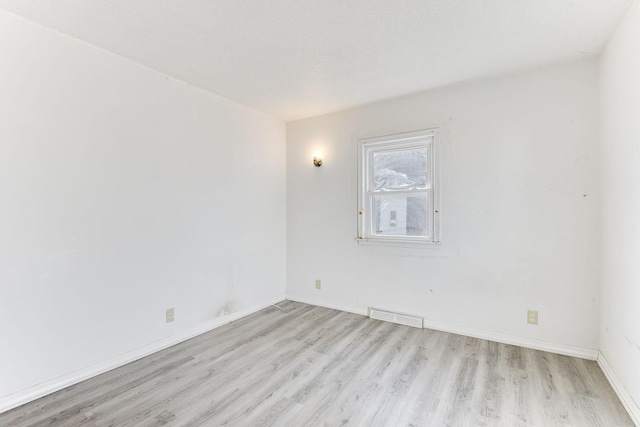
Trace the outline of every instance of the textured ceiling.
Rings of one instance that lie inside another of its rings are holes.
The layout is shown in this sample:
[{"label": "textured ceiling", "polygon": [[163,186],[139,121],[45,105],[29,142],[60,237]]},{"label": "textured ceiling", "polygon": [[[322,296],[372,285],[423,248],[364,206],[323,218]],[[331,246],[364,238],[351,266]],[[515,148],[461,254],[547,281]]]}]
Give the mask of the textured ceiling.
[{"label": "textured ceiling", "polygon": [[1,8],[273,116],[290,120],[322,114],[409,93],[540,65],[598,55],[633,0],[231,0],[0,0]]}]

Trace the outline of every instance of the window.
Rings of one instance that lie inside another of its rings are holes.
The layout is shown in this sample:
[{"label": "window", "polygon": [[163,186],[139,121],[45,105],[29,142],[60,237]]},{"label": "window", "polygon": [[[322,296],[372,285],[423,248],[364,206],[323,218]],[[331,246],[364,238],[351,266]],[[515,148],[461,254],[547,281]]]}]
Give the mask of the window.
[{"label": "window", "polygon": [[367,139],[359,140],[359,195],[358,218],[358,241],[363,242],[377,242],[422,244],[438,242],[438,212],[436,162],[437,129],[426,130]]}]

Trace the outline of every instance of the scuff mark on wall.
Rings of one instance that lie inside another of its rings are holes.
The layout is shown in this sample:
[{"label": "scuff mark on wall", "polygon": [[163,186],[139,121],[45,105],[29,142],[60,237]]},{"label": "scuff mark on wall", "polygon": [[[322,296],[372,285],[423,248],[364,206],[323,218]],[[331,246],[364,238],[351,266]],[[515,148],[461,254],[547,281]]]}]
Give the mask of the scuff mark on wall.
[{"label": "scuff mark on wall", "polygon": [[230,314],[234,312],[236,308],[236,302],[232,300],[231,300],[227,302],[219,309],[218,313],[218,317],[221,317]]},{"label": "scuff mark on wall", "polygon": [[639,351],[640,351],[640,345],[630,339],[627,335],[623,334],[623,336],[628,343],[633,346]]}]

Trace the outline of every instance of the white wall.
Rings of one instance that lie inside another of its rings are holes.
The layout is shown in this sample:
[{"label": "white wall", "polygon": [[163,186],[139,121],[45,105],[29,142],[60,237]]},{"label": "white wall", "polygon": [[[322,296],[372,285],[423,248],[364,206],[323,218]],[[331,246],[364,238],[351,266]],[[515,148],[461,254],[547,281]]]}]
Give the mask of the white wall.
[{"label": "white wall", "polygon": [[640,302],[640,3],[635,1],[600,59],[600,85],[602,157],[603,215],[603,270],[601,340],[601,351],[626,390],[635,402],[635,417],[640,423]]},{"label": "white wall", "polygon": [[[370,306],[425,316],[427,325],[514,342],[523,342],[570,353],[594,355],[598,345],[600,261],[600,199],[598,147],[597,64],[593,59],[409,96],[343,112],[287,123],[287,295],[293,299],[363,312]],[[356,244],[356,144],[354,139],[433,127],[442,127],[441,166],[442,193],[441,228],[442,246],[435,250],[365,246]],[[527,308],[539,310],[539,326],[526,324]],[[312,167],[311,156],[316,149],[325,152],[322,168]],[[322,289],[316,291],[313,280],[322,279]]]},{"label": "white wall", "polygon": [[[0,261],[0,406],[26,389],[171,336],[179,336],[212,323],[224,313],[237,313],[285,296],[285,123],[54,32],[0,11]],[[175,323],[165,324],[165,308],[175,307]]]}]

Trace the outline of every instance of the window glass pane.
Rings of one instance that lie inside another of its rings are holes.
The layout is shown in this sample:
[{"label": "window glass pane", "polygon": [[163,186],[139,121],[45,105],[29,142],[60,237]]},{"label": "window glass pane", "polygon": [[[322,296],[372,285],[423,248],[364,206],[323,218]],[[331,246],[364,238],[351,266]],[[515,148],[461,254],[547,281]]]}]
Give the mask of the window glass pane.
[{"label": "window glass pane", "polygon": [[372,196],[372,234],[383,236],[417,236],[426,237],[430,236],[429,223],[428,219],[429,205],[428,194],[423,193],[414,195],[400,194],[389,194]]},{"label": "window glass pane", "polygon": [[418,148],[413,148],[389,151],[374,152],[372,158],[372,167],[373,173],[372,182],[373,190],[376,191],[392,190],[421,189],[427,188],[427,147],[420,147]]}]

